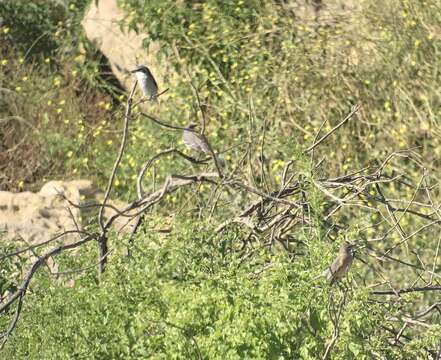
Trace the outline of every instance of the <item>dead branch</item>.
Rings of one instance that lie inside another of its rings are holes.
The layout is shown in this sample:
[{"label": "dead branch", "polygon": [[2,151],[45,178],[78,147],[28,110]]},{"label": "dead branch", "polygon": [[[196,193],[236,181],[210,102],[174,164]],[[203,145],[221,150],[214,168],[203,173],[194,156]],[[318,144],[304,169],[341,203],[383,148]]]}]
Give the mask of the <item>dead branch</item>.
[{"label": "dead branch", "polygon": [[322,358],[324,360],[328,358],[335,344],[338,339],[340,331],[340,326],[339,324],[343,309],[346,303],[347,296],[348,292],[348,289],[345,289],[343,293],[341,301],[336,305],[332,297],[332,293],[330,293],[329,297],[329,304],[328,309],[329,313],[333,326],[333,333],[332,337],[327,346],[324,354]]},{"label": "dead branch", "polygon": [[54,257],[64,251],[76,248],[93,240],[94,236],[86,236],[85,238],[73,243],[61,245],[52,249],[41,256],[35,261],[25,275],[17,291],[8,298],[0,307],[0,313],[6,311],[12,303],[18,299],[15,314],[8,327],[4,333],[0,335],[1,342],[0,345],[0,350],[3,348],[9,336],[15,328],[21,313],[22,303],[30,282],[33,277],[40,266],[45,264],[46,260],[50,257]]},{"label": "dead branch", "polygon": [[343,120],[322,137],[312,145],[303,152],[307,153],[313,150],[325,140],[332,134],[338,130],[341,127],[348,121],[350,120],[355,113],[359,110],[360,107],[361,106],[357,105],[352,107],[351,111]]},{"label": "dead branch", "polygon": [[132,102],[133,96],[137,86],[137,82],[135,82],[131,92],[127,101],[125,117],[124,118],[124,126],[122,139],[119,151],[112,170],[105,193],[103,203],[99,210],[98,221],[101,228],[101,232],[100,236],[98,240],[99,248],[99,274],[103,274],[107,260],[107,257],[104,255],[108,253],[107,235],[105,229],[103,217],[104,213],[104,209],[110,195],[118,167],[119,167],[127,142],[129,123],[131,115],[132,107]]},{"label": "dead branch", "polygon": [[441,286],[428,286],[424,287],[421,287],[407,288],[390,291],[387,290],[383,291],[372,291],[371,294],[374,295],[389,295],[400,296],[400,295],[405,293],[420,292],[441,291]]}]

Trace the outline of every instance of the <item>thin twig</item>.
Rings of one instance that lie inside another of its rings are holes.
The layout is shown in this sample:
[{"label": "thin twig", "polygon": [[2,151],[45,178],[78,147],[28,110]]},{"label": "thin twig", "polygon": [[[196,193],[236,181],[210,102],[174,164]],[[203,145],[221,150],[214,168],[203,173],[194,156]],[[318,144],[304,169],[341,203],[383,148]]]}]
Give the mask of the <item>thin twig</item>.
[{"label": "thin twig", "polygon": [[348,121],[350,120],[355,113],[359,110],[360,106],[356,105],[357,106],[352,107],[351,112],[337,125],[333,128],[316,142],[304,151],[304,153],[310,152],[314,149],[330,136],[332,134],[336,131]]}]

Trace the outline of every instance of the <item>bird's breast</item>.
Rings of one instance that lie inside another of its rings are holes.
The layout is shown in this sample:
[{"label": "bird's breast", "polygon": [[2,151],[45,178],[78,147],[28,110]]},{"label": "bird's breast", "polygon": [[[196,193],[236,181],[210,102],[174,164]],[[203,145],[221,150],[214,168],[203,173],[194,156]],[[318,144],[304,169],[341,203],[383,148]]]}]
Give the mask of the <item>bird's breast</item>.
[{"label": "bird's breast", "polygon": [[146,87],[147,85],[148,79],[147,75],[141,72],[137,72],[136,75],[137,79],[140,84],[141,87]]},{"label": "bird's breast", "polygon": [[151,78],[146,74],[142,72],[137,72],[136,75],[137,79],[142,90],[145,96],[154,96],[157,94],[157,90],[156,85],[153,79]]}]

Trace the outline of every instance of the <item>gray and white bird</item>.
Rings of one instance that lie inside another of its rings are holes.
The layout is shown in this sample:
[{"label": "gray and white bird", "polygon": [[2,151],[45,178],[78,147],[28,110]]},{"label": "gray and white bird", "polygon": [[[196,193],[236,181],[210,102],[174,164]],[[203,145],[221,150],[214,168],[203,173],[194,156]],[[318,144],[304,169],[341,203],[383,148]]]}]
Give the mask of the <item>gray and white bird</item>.
[{"label": "gray and white bird", "polygon": [[[208,142],[205,136],[197,131],[198,124],[191,123],[184,128],[183,133],[182,140],[186,147],[197,152],[202,153],[211,157],[212,155]],[[219,156],[215,155],[215,158],[219,166],[224,166],[225,162],[223,158]]]},{"label": "gray and white bird", "polygon": [[197,124],[192,123],[186,126],[184,130],[182,139],[184,144],[190,149],[194,150],[198,152],[201,152],[207,155],[211,155],[210,148],[208,144],[207,140],[204,135],[200,134],[196,129],[197,128]]},{"label": "gray and white bird", "polygon": [[143,65],[139,65],[139,66],[130,72],[135,74],[141,89],[145,97],[147,97],[151,101],[157,101],[158,90],[158,86],[156,81],[148,67]]},{"label": "gray and white bird", "polygon": [[340,247],[337,256],[332,263],[319,277],[325,277],[329,281],[331,285],[345,276],[349,270],[352,264],[354,257],[354,244],[345,244]]}]

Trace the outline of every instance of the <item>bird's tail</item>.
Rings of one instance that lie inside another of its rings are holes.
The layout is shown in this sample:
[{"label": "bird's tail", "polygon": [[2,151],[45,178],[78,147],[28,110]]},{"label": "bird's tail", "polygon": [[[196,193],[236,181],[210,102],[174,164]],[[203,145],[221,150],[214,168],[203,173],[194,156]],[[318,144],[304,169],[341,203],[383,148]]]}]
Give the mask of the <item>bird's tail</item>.
[{"label": "bird's tail", "polygon": [[316,280],[322,277],[324,277],[328,280],[329,280],[331,276],[331,272],[329,268],[327,269],[317,276],[312,279],[315,280]]}]

